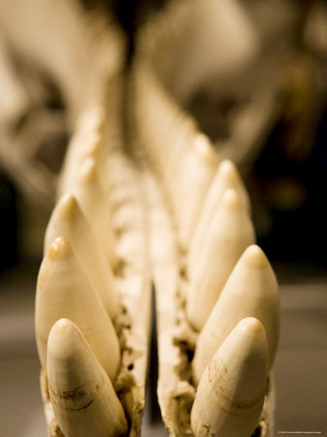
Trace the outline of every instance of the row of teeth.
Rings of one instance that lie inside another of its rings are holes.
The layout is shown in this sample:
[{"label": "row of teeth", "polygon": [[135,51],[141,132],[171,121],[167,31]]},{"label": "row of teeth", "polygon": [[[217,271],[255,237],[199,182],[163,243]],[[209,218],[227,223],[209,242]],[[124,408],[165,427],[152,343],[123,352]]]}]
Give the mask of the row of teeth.
[{"label": "row of teeth", "polygon": [[[152,258],[151,268],[161,269],[161,283],[154,281],[161,295],[157,301],[159,352],[159,368],[168,362],[167,375],[160,371],[158,385],[163,418],[171,435],[185,435],[174,431],[167,424],[170,420],[181,421],[179,417],[168,418],[160,394],[163,385],[170,386],[169,378],[180,388],[183,382],[182,376],[169,371],[176,366],[173,329],[161,346],[162,334],[176,326],[178,307],[168,315],[166,309],[174,307],[176,301],[167,303],[163,294],[170,283],[175,293],[183,281],[182,310],[189,334],[195,337],[194,356],[189,364],[193,396],[187,419],[188,425],[187,434],[197,436],[250,437],[260,421],[268,390],[267,384],[277,348],[279,327],[279,304],[278,285],[272,268],[264,253],[255,243],[255,236],[250,217],[250,204],[246,190],[234,165],[229,161],[220,162],[207,138],[198,132],[192,120],[180,120],[178,110],[172,106],[163,107],[164,95],[156,102],[157,95],[151,83],[155,78],[140,57],[141,80],[135,75],[135,116],[140,144],[146,148],[151,159],[150,166],[158,172],[168,200],[164,208],[168,205],[175,222],[164,235],[166,223],[153,221],[160,243],[155,249],[159,267]],[[117,172],[117,151],[113,151],[114,165],[103,151],[102,133],[106,112],[99,111],[89,120],[83,118],[70,145],[58,188],[59,199],[49,222],[44,241],[45,254],[38,277],[35,313],[36,340],[41,364],[46,376],[46,387],[57,428],[50,435],[107,437],[125,435],[140,435],[140,429],[132,430],[132,412],[143,415],[143,407],[132,396],[129,388],[133,383],[126,374],[121,378],[122,354],[128,350],[131,357],[147,355],[146,347],[148,328],[141,329],[142,344],[125,345],[120,332],[121,320],[127,317],[122,308],[123,297],[130,302],[128,314],[132,331],[140,329],[134,321],[144,315],[144,325],[149,323],[149,305],[133,307],[137,274],[146,282],[149,278],[149,267],[144,249],[146,234],[139,231],[144,226],[143,205],[136,206],[133,183],[120,195],[119,187],[126,182],[124,172],[116,174],[112,186],[108,181],[108,174]],[[166,262],[178,270],[183,259],[183,275],[175,282],[164,276]],[[118,224],[114,225],[113,204],[123,205],[119,212]],[[127,282],[127,292],[119,279],[123,272],[133,280]],[[142,178],[154,177],[147,169],[137,182],[142,190]],[[118,250],[133,262],[122,265]],[[144,376],[144,368],[138,376],[141,388]],[[131,358],[127,367],[132,369],[136,362]],[[166,346],[173,355],[163,353]],[[190,193],[190,178],[195,180]],[[170,231],[173,236],[171,245],[168,236]],[[155,213],[148,204],[150,215]],[[159,137],[163,144],[155,144]]]},{"label": "row of teeth", "polygon": [[[249,213],[248,197],[237,171],[230,161],[223,161],[217,167],[216,175],[211,182],[187,257],[187,290],[185,311],[187,320],[193,329],[199,333],[192,363],[193,380],[197,390],[190,417],[192,429],[196,436],[206,435],[207,431],[226,436],[239,435],[250,436],[259,420],[267,388],[267,378],[273,362],[278,342],[279,310],[278,284],[268,260],[260,248],[254,244],[255,236]],[[113,271],[107,267],[114,264],[115,256],[112,250],[105,254],[101,247],[99,237],[113,248],[114,232],[106,225],[101,228],[100,213],[109,218],[110,206],[104,207],[106,198],[100,191],[101,184],[97,177],[99,171],[95,157],[98,148],[90,148],[88,140],[87,145],[88,154],[81,150],[81,166],[67,178],[66,194],[61,196],[53,212],[46,231],[44,243],[45,256],[40,269],[37,286],[35,317],[37,346],[42,367],[46,371],[51,402],[57,422],[66,437],[80,435],[87,430],[96,436],[127,434],[128,427],[124,411],[114,388],[121,361],[120,345],[114,325],[120,312],[120,298]]]},{"label": "row of teeth", "polygon": [[[265,254],[256,244],[249,197],[236,167],[228,160],[221,161],[208,138],[199,131],[192,118],[181,109],[165,88],[155,61],[160,54],[156,48],[169,43],[170,32],[177,32],[174,27],[175,19],[169,25],[164,21],[156,25],[150,24],[144,33],[143,48],[135,62],[133,73],[134,85],[133,92],[135,125],[140,144],[145,148],[149,164],[155,174],[162,196],[153,200],[154,208],[162,201],[162,209],[168,209],[172,223],[161,217],[161,228],[153,231],[152,257],[155,261],[154,276],[157,303],[159,364],[158,397],[164,422],[171,436],[187,435],[204,436],[213,435],[225,437],[250,437],[254,432],[264,436],[273,436],[271,371],[278,344],[280,309],[279,289],[275,274]],[[185,351],[185,343],[187,351],[194,355],[189,363]],[[171,229],[170,243],[164,242],[163,234],[167,238]]]},{"label": "row of teeth", "polygon": [[[196,335],[194,356],[190,364],[192,376],[190,380],[196,389],[193,405],[190,412],[190,428],[196,437],[206,435],[249,437],[259,424],[265,399],[268,393],[270,373],[278,345],[280,308],[279,289],[275,274],[265,254],[255,243],[255,232],[251,221],[249,200],[241,179],[234,165],[229,161],[221,161],[210,185],[201,210],[186,257],[184,272],[183,315],[189,332],[179,337],[171,333],[171,343],[176,339],[181,343],[190,336],[190,331]],[[178,421],[178,413],[170,412],[169,401],[159,395],[168,425],[173,430],[170,435],[183,435],[176,424],[171,426],[170,422]],[[170,402],[181,396],[181,392],[174,393],[174,386],[169,393],[169,384],[163,370],[159,375],[160,392],[167,394]],[[167,360],[164,332],[162,336],[163,345],[160,355],[160,332],[159,328],[159,359]],[[159,293],[165,293],[165,277],[159,278],[158,282],[163,281],[158,285]],[[264,424],[260,435],[264,435]],[[176,360],[171,362],[176,366]]]},{"label": "row of teeth", "polygon": [[[72,139],[58,188],[59,199],[53,211],[46,230],[44,241],[44,256],[38,275],[35,308],[35,324],[37,348],[45,379],[43,383],[43,393],[50,436],[61,435],[68,437],[93,436],[97,437],[131,435],[139,435],[141,418],[134,417],[143,413],[150,303],[150,284],[146,261],[145,238],[143,234],[144,219],[133,167],[123,155],[115,150],[109,151],[110,163],[103,142],[103,112],[97,109],[89,112]],[[141,321],[137,314],[141,306],[145,315]],[[131,308],[134,304],[136,314],[131,319]],[[110,168],[110,177],[104,178]]]}]

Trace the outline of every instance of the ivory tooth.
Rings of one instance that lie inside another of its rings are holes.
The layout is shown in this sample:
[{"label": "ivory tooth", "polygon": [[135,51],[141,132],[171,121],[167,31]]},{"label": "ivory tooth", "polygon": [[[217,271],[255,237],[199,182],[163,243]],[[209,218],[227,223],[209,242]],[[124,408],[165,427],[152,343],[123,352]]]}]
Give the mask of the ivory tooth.
[{"label": "ivory tooth", "polygon": [[280,310],[279,287],[273,270],[263,251],[257,245],[251,245],[245,250],[228,279],[219,298],[209,316],[198,338],[193,363],[193,371],[194,379],[198,382],[205,368],[214,354],[234,327],[241,319],[251,316],[255,317],[263,323],[267,335],[268,345],[268,370],[272,365],[278,344],[279,332],[279,314]]},{"label": "ivory tooth", "polygon": [[72,186],[71,190],[76,197],[84,214],[89,222],[99,244],[105,254],[109,264],[114,264],[115,260],[115,244],[113,230],[111,226],[111,214],[109,202],[103,191],[97,171],[95,159],[87,157],[82,162],[77,179]]},{"label": "ivory tooth", "polygon": [[199,251],[194,257],[192,266],[189,266],[189,287],[186,310],[188,320],[195,329],[200,331],[203,327],[221,292],[227,279],[244,250],[251,244],[255,243],[255,232],[251,221],[239,194],[234,189],[230,189],[225,192],[220,205],[212,219]]},{"label": "ivory tooth", "polygon": [[121,436],[127,434],[127,423],[123,408],[115,392],[112,384],[78,327],[68,319],[60,319],[53,326],[49,335],[47,355],[47,368],[50,399],[58,425],[65,436],[74,437],[98,437]]},{"label": "ivory tooth", "polygon": [[251,316],[240,321],[231,332],[215,354],[201,377],[191,412],[191,424],[195,437],[214,435],[226,437],[249,437],[255,429],[261,413],[265,396],[267,375],[267,341],[264,328],[260,321]]},{"label": "ivory tooth", "polygon": [[212,180],[216,169],[218,165],[218,157],[214,150],[212,145],[207,137],[202,134],[197,134],[192,141],[192,147],[185,154],[185,156],[179,164],[179,171],[178,182],[175,186],[173,194],[172,192],[175,211],[179,220],[179,232],[182,245],[187,248],[189,245],[199,213],[201,209],[205,195]]},{"label": "ivory tooth", "polygon": [[67,238],[78,256],[84,265],[94,283],[101,297],[107,312],[113,321],[118,311],[119,305],[119,297],[112,271],[105,258],[95,238],[94,233],[81,210],[75,197],[69,193],[65,193],[60,199],[53,211],[46,230],[44,242],[44,252],[45,254],[53,241],[60,236]]},{"label": "ivory tooth", "polygon": [[193,259],[200,250],[201,243],[207,234],[207,231],[211,221],[212,220],[225,192],[229,189],[233,189],[237,191],[245,205],[247,211],[250,211],[250,202],[248,194],[243,182],[235,165],[229,160],[224,160],[219,165],[205,199],[202,212],[195,230],[195,234],[191,243],[190,252],[190,263],[193,267]]},{"label": "ivory tooth", "polygon": [[37,345],[42,368],[46,369],[46,351],[48,335],[53,324],[59,319],[65,317],[70,319],[80,328],[98,359],[112,380],[114,380],[120,364],[120,346],[112,323],[106,312],[103,304],[90,277],[67,240],[59,236],[51,245],[41,265],[38,277],[35,310],[35,325]]}]

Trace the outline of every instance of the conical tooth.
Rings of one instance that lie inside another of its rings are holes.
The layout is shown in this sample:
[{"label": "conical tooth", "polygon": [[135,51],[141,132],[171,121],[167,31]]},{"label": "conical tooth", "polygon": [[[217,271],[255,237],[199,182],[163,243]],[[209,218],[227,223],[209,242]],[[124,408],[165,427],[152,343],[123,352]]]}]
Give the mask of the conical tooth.
[{"label": "conical tooth", "polygon": [[193,140],[192,146],[185,155],[182,161],[179,162],[179,171],[173,195],[174,203],[174,207],[179,218],[179,234],[183,246],[187,248],[189,245],[193,231],[207,191],[218,165],[218,157],[208,139],[203,134],[198,134]]},{"label": "conical tooth", "polygon": [[71,190],[72,185],[76,179],[82,162],[87,157],[98,158],[103,150],[103,140],[95,119],[93,120],[94,126],[89,126],[88,129],[84,128],[76,131],[69,144],[65,159],[58,183],[57,188],[57,195],[59,199],[66,192]]},{"label": "conical tooth", "polygon": [[251,244],[255,243],[255,235],[254,228],[239,194],[234,189],[228,189],[224,195],[220,206],[212,219],[203,242],[196,257],[194,256],[193,265],[188,268],[190,282],[186,309],[187,317],[193,327],[197,330],[202,329],[222,290],[227,279],[244,250]]},{"label": "conical tooth", "polygon": [[105,306],[107,312],[111,318],[113,320],[118,311],[119,303],[119,296],[111,269],[105,259],[105,257],[96,240],[93,231],[88,223],[75,198],[72,194],[66,193],[61,198],[53,211],[45,233],[44,246],[44,253],[46,253],[52,242],[59,236],[64,236],[70,243],[87,270],[97,289]]},{"label": "conical tooth", "polygon": [[118,339],[111,321],[106,312],[102,302],[86,270],[66,239],[59,236],[51,245],[41,265],[38,277],[37,285],[35,311],[35,323],[37,346],[42,367],[46,370],[46,349],[48,336],[52,326],[58,319],[66,317],[78,325],[102,365],[113,381],[116,376],[120,362],[120,349]]},{"label": "conical tooth", "polygon": [[279,322],[280,304],[278,284],[275,275],[269,262],[262,250],[257,245],[251,245],[245,250],[228,279],[218,300],[208,318],[198,339],[193,362],[193,370],[195,381],[199,380],[205,368],[216,351],[236,324],[243,318],[251,316],[258,318],[264,324],[268,342],[268,369],[272,365],[277,348],[279,333]]},{"label": "conical tooth", "polygon": [[193,258],[196,257],[199,252],[201,243],[207,234],[208,228],[221,202],[224,193],[229,189],[233,189],[237,191],[244,203],[247,210],[250,211],[250,203],[248,193],[234,164],[229,160],[225,160],[220,163],[213,180],[210,186],[204,202],[203,209],[197,225],[195,229],[195,233],[191,243],[189,259],[190,259],[190,265],[193,265]]},{"label": "conical tooth", "polygon": [[95,160],[93,158],[88,157],[83,162],[79,170],[79,174],[77,179],[73,185],[71,190],[76,197],[80,205],[82,210],[90,224],[93,230],[99,244],[105,254],[109,264],[114,264],[115,260],[115,246],[113,230],[111,224],[111,215],[109,202],[105,195],[101,186],[97,171]]},{"label": "conical tooth", "polygon": [[217,351],[202,375],[191,412],[191,425],[195,436],[199,437],[213,435],[227,437],[249,437],[255,429],[258,422],[263,405],[266,388],[267,372],[267,342],[264,328],[259,320],[249,317],[240,321]]},{"label": "conical tooth", "polygon": [[66,437],[98,437],[121,436],[127,434],[127,424],[123,408],[115,392],[112,384],[78,327],[68,319],[60,319],[53,326],[49,335],[47,355],[47,367],[49,391],[51,401],[58,426]]}]

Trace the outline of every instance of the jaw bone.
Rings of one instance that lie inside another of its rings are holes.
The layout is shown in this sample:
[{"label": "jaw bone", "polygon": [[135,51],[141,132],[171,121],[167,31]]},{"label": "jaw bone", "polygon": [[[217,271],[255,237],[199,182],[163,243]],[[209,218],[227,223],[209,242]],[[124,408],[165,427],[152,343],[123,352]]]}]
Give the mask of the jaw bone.
[{"label": "jaw bone", "polygon": [[280,305],[278,284],[275,275],[269,262],[262,250],[256,244],[247,248],[236,265],[227,281],[223,290],[204,327],[200,334],[197,342],[193,364],[193,373],[195,380],[199,380],[205,368],[216,351],[236,324],[245,317],[253,316],[259,319],[265,327],[268,343],[268,370],[272,365],[277,347],[279,335],[279,317]]},{"label": "jaw bone", "polygon": [[67,238],[85,267],[94,283],[100,295],[107,312],[112,320],[117,314],[119,306],[119,296],[111,269],[99,247],[92,230],[79,206],[78,202],[72,194],[66,193],[61,198],[53,211],[45,233],[44,250],[45,254],[53,241],[60,236]]},{"label": "jaw bone", "polygon": [[255,243],[255,235],[252,223],[240,196],[236,190],[230,189],[223,195],[221,203],[213,217],[207,230],[207,234],[203,240],[198,252],[194,257],[193,263],[189,270],[190,287],[188,291],[186,311],[188,320],[195,329],[200,331],[203,327],[223,288],[225,283],[239,258],[245,249],[251,244]]},{"label": "jaw bone", "polygon": [[123,408],[115,392],[112,384],[78,327],[68,319],[60,319],[53,326],[49,335],[47,355],[47,368],[50,398],[58,424],[65,436],[74,437],[90,436],[97,437],[121,436],[127,434],[127,424]]},{"label": "jaw bone", "polygon": [[35,310],[35,326],[38,351],[42,366],[46,371],[46,352],[48,335],[53,324],[59,319],[65,317],[69,318],[80,328],[98,359],[112,380],[116,377],[120,362],[120,346],[112,323],[106,312],[94,285],[84,267],[66,239],[59,236],[51,245],[41,265],[38,277]]},{"label": "jaw bone", "polygon": [[267,372],[267,342],[264,328],[260,321],[251,316],[240,321],[217,351],[201,377],[191,412],[191,425],[196,437],[212,435],[227,437],[249,437],[257,425],[262,409],[266,390]]}]

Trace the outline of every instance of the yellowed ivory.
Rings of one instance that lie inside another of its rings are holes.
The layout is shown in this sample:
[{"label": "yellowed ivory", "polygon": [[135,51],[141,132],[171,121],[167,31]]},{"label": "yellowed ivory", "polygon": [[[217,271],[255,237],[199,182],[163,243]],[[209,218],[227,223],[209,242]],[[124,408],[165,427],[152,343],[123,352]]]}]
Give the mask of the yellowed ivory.
[{"label": "yellowed ivory", "polygon": [[50,330],[47,352],[47,368],[50,399],[60,428],[65,436],[74,437],[91,436],[98,437],[121,436],[127,434],[127,423],[123,407],[114,390],[112,383],[77,326],[67,319],[59,319]]},{"label": "yellowed ivory", "polygon": [[44,253],[46,253],[54,239],[60,236],[67,238],[75,251],[84,265],[94,283],[100,295],[107,312],[113,321],[119,310],[119,296],[116,284],[113,275],[111,267],[107,262],[104,255],[96,241],[94,233],[81,210],[77,201],[72,194],[67,193],[61,197],[51,215],[46,231],[44,241]]},{"label": "yellowed ivory", "polygon": [[202,437],[210,435],[229,437],[248,437],[252,435],[258,424],[265,398],[267,382],[267,341],[264,328],[259,320],[249,317],[240,321],[214,355],[200,379],[191,413],[191,424],[195,437]]},{"label": "yellowed ivory", "polygon": [[231,188],[236,190],[241,197],[248,211],[250,212],[250,205],[249,196],[243,182],[242,181],[238,171],[233,163],[228,160],[224,160],[219,165],[204,201],[202,210],[198,220],[190,246],[189,261],[190,269],[193,269],[193,258],[200,250],[200,246],[203,239],[207,233],[207,230],[226,190]]},{"label": "yellowed ivory", "polygon": [[272,268],[263,251],[257,245],[251,245],[244,252],[230,275],[220,296],[198,338],[194,358],[192,363],[195,381],[199,381],[204,370],[214,354],[238,321],[246,317],[253,316],[261,321],[266,331],[268,343],[268,368],[270,369],[273,363],[277,347],[279,337],[280,305],[278,284]]},{"label": "yellowed ivory", "polygon": [[186,311],[187,317],[191,325],[198,331],[202,329],[222,290],[227,279],[244,250],[250,245],[255,242],[255,235],[254,228],[244,204],[239,194],[234,189],[229,189],[224,194],[220,204],[215,213],[199,246],[198,251],[193,258],[193,262],[188,268],[188,276],[190,282],[186,299]]},{"label": "yellowed ivory", "polygon": [[59,319],[65,317],[70,319],[80,328],[101,364],[114,382],[120,363],[120,349],[118,339],[111,321],[90,277],[67,240],[59,236],[51,245],[41,265],[38,277],[35,310],[35,324],[37,344],[42,367],[46,370],[46,352],[48,335],[54,323]]}]

